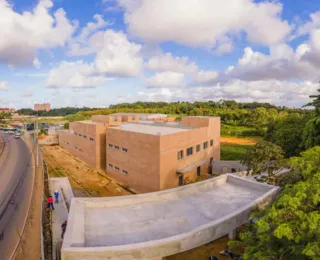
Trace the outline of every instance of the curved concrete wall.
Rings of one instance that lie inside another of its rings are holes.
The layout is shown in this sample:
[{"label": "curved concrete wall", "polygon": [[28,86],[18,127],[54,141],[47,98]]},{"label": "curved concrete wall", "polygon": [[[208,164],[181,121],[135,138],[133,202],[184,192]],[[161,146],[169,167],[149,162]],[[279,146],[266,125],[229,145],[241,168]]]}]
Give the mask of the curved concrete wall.
[{"label": "curved concrete wall", "polygon": [[111,259],[118,260],[153,259],[179,253],[205,244],[229,233],[249,220],[251,210],[256,207],[263,207],[271,202],[279,192],[279,188],[230,175],[223,175],[216,178],[182,187],[154,193],[112,198],[81,198],[73,199],[69,216],[68,227],[62,249],[62,259],[66,260],[77,259]]}]

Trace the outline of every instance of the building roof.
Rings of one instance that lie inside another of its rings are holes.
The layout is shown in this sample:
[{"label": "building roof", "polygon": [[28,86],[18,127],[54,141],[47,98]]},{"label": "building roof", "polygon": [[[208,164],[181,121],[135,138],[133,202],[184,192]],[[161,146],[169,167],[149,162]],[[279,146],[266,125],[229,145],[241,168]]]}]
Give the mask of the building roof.
[{"label": "building roof", "polygon": [[86,124],[95,125],[106,125],[106,123],[100,122],[94,122],[91,120],[87,120],[83,121],[74,121],[77,122]]},{"label": "building roof", "polygon": [[142,121],[138,123],[122,123],[121,125],[117,126],[109,127],[112,129],[117,129],[125,131],[141,133],[153,135],[167,135],[191,130],[197,128],[195,127],[184,126],[180,124],[171,124],[159,122],[150,121],[146,122]]},{"label": "building roof", "polygon": [[250,216],[250,211],[261,205],[269,204],[279,191],[279,188],[265,184],[251,181],[230,175],[223,175],[216,178],[178,188],[146,194],[107,198],[76,198],[72,201],[69,216],[68,225],[61,253],[66,253],[70,256],[74,251],[76,256],[83,252],[89,259],[95,259],[98,255],[105,258],[122,260],[127,259],[133,259],[137,255],[144,259],[152,259],[179,253],[201,245],[225,235],[234,229],[248,221]]}]

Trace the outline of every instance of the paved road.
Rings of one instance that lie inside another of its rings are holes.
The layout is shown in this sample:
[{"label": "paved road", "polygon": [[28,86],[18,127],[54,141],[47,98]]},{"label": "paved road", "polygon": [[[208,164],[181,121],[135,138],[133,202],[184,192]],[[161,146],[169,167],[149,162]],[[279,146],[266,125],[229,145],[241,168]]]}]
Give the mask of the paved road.
[{"label": "paved road", "polygon": [[[5,137],[6,142],[4,151],[0,159],[0,240],[2,231],[3,233],[3,238],[0,242],[0,259],[5,260],[10,259],[16,247],[23,229],[31,200],[32,191],[34,176],[34,164],[32,160],[30,160],[30,150],[24,141],[20,139],[14,139],[14,137],[7,134],[0,134],[0,137]],[[14,189],[21,178],[22,174],[25,174],[23,180],[20,184],[17,193]],[[14,203],[7,204],[10,200],[14,195]]]}]

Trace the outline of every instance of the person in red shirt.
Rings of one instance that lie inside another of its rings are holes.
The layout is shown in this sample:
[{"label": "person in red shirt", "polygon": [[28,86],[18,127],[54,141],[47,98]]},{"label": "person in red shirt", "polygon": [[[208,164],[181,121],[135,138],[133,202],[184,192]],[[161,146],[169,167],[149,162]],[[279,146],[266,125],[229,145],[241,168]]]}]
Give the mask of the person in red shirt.
[{"label": "person in red shirt", "polygon": [[53,200],[52,196],[49,196],[47,200],[48,206],[47,204],[47,208],[50,208],[51,207],[53,211],[54,209]]}]

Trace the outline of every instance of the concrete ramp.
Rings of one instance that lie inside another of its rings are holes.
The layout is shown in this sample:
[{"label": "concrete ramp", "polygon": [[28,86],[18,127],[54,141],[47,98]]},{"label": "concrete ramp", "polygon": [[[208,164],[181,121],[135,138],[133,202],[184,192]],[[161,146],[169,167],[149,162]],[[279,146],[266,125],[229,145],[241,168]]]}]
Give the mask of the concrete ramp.
[{"label": "concrete ramp", "polygon": [[62,249],[62,259],[66,260],[77,259],[111,259],[118,260],[155,259],[179,253],[200,246],[232,232],[236,228],[249,220],[251,210],[257,207],[263,207],[271,202],[278,194],[280,188],[229,175],[223,175],[216,178],[190,185],[168,190],[146,194],[108,198],[77,198],[72,200],[67,230]]}]

